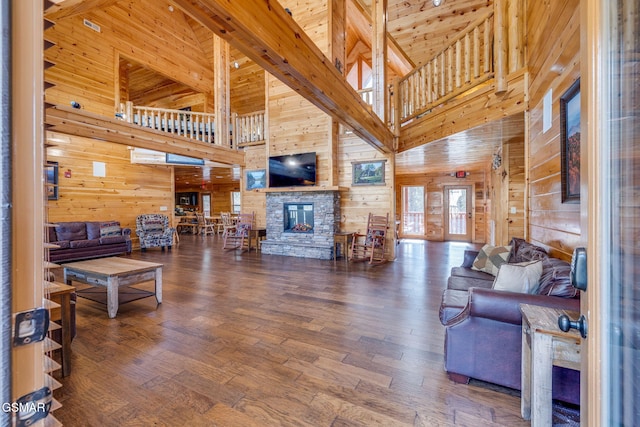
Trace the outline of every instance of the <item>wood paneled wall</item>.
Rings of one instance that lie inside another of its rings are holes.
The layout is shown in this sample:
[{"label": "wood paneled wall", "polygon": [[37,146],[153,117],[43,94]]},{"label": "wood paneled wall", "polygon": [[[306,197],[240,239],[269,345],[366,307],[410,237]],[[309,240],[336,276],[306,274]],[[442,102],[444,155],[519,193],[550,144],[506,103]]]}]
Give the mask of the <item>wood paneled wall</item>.
[{"label": "wood paneled wall", "polygon": [[[182,13],[174,13],[168,10],[166,3],[152,0],[140,0],[133,2],[110,2],[111,6],[102,9],[93,9],[89,12],[56,19],[55,13],[50,18],[57,23],[53,28],[46,30],[46,37],[57,45],[45,52],[46,59],[56,64],[45,72],[46,78],[57,85],[45,92],[47,102],[69,105],[72,100],[79,102],[85,110],[111,117],[115,111],[115,92],[119,54],[124,53],[146,67],[188,86],[201,93],[211,93],[213,89],[213,70],[193,30]],[[101,32],[97,32],[82,24],[85,18],[101,27]]]},{"label": "wood paneled wall", "polygon": [[[393,154],[384,154],[374,149],[358,137],[353,135],[343,135],[340,139],[338,154],[339,176],[339,187],[349,187],[348,191],[341,191],[341,222],[340,227],[342,231],[357,232],[366,232],[368,214],[384,215],[388,213],[393,228],[395,217],[395,208],[393,196],[395,177],[395,163]],[[378,161],[385,160],[385,185],[361,186],[352,186],[353,172],[353,162],[370,161]],[[394,256],[392,240],[393,236],[390,232],[387,241],[390,257]]]},{"label": "wood paneled wall", "polygon": [[473,219],[473,234],[472,239],[474,243],[487,243],[488,233],[487,225],[490,215],[488,208],[488,201],[486,197],[488,185],[488,178],[485,171],[469,171],[469,176],[462,179],[455,178],[448,174],[427,172],[420,174],[398,175],[395,180],[395,200],[398,215],[402,217],[402,186],[424,186],[425,190],[425,232],[423,236],[407,236],[412,238],[416,237],[436,241],[443,241],[445,237],[445,209],[444,205],[445,195],[445,186],[452,186],[469,185],[473,187],[472,205]]},{"label": "wood paneled wall", "polygon": [[503,143],[500,152],[502,162],[499,168],[491,170],[491,185],[490,189],[491,201],[491,216],[495,226],[494,243],[498,245],[507,245],[513,237],[526,238],[525,229],[525,191],[526,187],[525,166],[525,145],[523,135]]},{"label": "wood paneled wall", "polygon": [[[131,228],[134,248],[139,246],[135,231],[136,226],[135,221],[137,215],[145,213],[161,213],[173,218],[174,199],[172,166],[163,166],[131,164],[129,151],[126,146],[84,138],[48,132],[47,140],[51,145],[47,150],[47,160],[58,162],[59,170],[59,199],[48,201],[48,218],[49,222],[68,221],[119,221],[123,227]],[[93,177],[93,165],[95,161],[105,163],[106,177]],[[70,173],[70,178],[65,177],[65,172]]]},{"label": "wood paneled wall", "polygon": [[[265,109],[265,70],[242,54],[236,48],[231,48],[230,53],[231,60],[230,85],[231,111],[237,114],[242,115],[251,113]],[[235,63],[239,65],[235,69]]]},{"label": "wood paneled wall", "polygon": [[[246,183],[244,174],[241,181],[243,190],[242,194],[241,207],[242,211],[248,213],[255,212],[255,223],[257,227],[266,228],[266,193],[254,191],[244,191]],[[267,169],[267,160],[265,150],[265,145],[250,147],[245,147],[246,163],[245,170]]]},{"label": "wood paneled wall", "polygon": [[[529,240],[547,248],[553,255],[569,260],[573,250],[581,241],[580,204],[561,203],[561,176],[560,111],[559,100],[562,95],[580,75],[579,54],[580,56],[579,0],[571,0],[564,2],[528,2],[527,16],[529,44],[528,59],[530,71],[530,102],[528,154],[529,206]],[[552,90],[552,127],[548,130],[543,132],[543,99],[548,90]]]}]

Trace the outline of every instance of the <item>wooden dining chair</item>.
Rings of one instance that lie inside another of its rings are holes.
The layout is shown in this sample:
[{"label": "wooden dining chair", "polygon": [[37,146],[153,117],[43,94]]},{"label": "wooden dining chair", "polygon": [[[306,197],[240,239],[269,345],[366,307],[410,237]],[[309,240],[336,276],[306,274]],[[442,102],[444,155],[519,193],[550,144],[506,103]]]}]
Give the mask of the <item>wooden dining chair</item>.
[{"label": "wooden dining chair", "polygon": [[202,218],[198,218],[199,224],[201,221],[201,226],[200,233],[205,236],[211,234],[215,234],[216,232],[216,224],[212,219],[208,219],[203,215],[200,217]]}]

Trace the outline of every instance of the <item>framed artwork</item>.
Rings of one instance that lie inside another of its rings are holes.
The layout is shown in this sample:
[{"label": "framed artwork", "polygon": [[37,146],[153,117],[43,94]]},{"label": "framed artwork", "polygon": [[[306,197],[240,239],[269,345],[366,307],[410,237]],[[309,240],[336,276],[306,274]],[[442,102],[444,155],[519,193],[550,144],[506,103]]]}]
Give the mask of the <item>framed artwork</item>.
[{"label": "framed artwork", "polygon": [[266,169],[260,169],[258,170],[252,170],[246,171],[246,180],[245,178],[246,186],[246,190],[250,190],[257,189],[266,188],[267,177],[266,173]]},{"label": "framed artwork", "polygon": [[580,130],[580,81],[579,79],[561,96],[560,101],[561,145],[561,165],[562,203],[579,203],[580,199],[580,139],[581,135]]},{"label": "framed artwork", "polygon": [[47,161],[45,168],[46,190],[48,200],[58,200],[59,193],[58,180],[58,162]]},{"label": "framed artwork", "polygon": [[379,161],[375,161],[353,162],[352,185],[385,185],[385,164],[386,160],[381,160]]}]

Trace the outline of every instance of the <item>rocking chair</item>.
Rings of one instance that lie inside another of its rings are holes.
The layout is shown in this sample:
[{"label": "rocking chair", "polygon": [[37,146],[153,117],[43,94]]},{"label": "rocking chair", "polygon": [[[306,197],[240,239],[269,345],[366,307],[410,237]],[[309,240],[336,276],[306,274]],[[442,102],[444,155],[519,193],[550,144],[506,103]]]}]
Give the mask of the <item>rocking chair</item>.
[{"label": "rocking chair", "polygon": [[235,225],[226,229],[224,233],[223,248],[225,250],[248,248],[249,240],[249,233],[252,228],[254,219],[254,213],[249,214],[239,214]]},{"label": "rocking chair", "polygon": [[367,261],[371,264],[379,264],[386,261],[385,256],[386,236],[389,225],[389,215],[383,216],[379,216],[369,213],[368,220],[367,230],[366,234],[362,234],[354,233],[352,244],[350,260],[354,262],[359,261]]}]

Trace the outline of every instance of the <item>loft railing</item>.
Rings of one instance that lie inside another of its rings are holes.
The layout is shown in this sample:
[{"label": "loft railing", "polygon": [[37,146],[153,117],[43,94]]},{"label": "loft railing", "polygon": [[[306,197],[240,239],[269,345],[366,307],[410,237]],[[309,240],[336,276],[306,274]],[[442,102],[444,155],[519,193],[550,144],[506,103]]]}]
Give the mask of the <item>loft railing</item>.
[{"label": "loft railing", "polygon": [[373,92],[372,88],[367,88],[363,89],[357,90],[358,93],[362,99],[364,101],[369,105],[373,105]]},{"label": "loft railing", "polygon": [[239,148],[244,145],[251,145],[265,140],[265,111],[258,111],[253,113],[241,115],[234,115],[233,120],[233,138]]},{"label": "loft railing", "polygon": [[[180,136],[214,144],[219,144],[215,138],[215,114],[140,106],[135,106],[130,101],[121,105],[120,112],[116,116],[130,123]],[[248,143],[264,141],[265,133],[265,125],[264,110],[244,115],[234,115],[231,120],[232,138],[230,138],[230,148],[237,148]]]},{"label": "loft railing", "polygon": [[[441,104],[494,77],[493,62],[493,10],[470,25],[467,30],[459,35],[445,48],[431,59],[405,76],[396,83],[390,97],[390,103],[389,114],[391,126],[395,126],[395,121],[399,120],[401,125]],[[399,96],[397,103],[392,97]],[[395,114],[395,108],[400,110]]]}]

